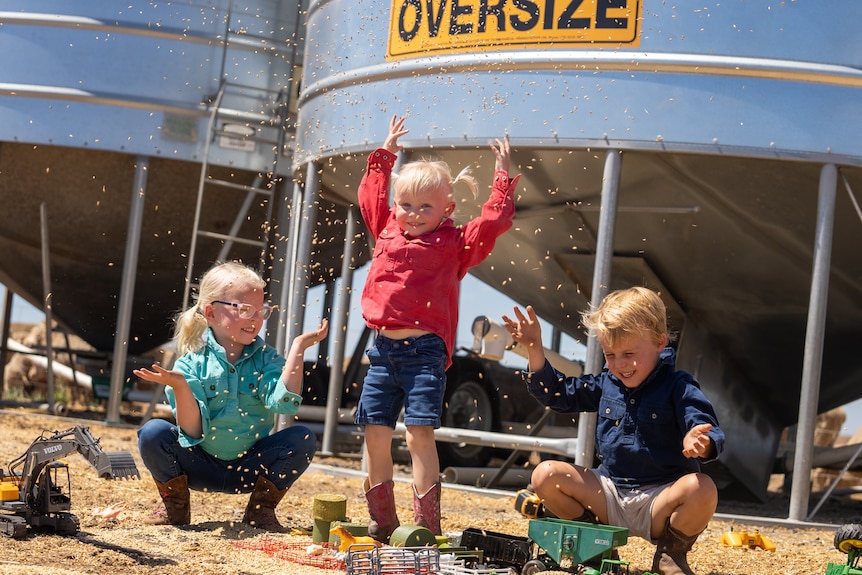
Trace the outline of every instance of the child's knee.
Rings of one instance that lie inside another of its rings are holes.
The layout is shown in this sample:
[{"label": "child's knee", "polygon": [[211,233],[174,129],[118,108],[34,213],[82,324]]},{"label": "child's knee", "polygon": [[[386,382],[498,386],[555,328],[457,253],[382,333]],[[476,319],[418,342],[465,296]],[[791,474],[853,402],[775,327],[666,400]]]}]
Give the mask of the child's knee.
[{"label": "child's knee", "polygon": [[177,435],[173,432],[172,425],[165,420],[159,419],[151,419],[137,431],[139,452],[145,461],[150,457],[162,457],[171,445],[177,442]]},{"label": "child's knee", "polygon": [[429,425],[407,425],[406,441],[410,452],[417,451],[426,451],[432,449],[436,450],[436,441],[434,433],[434,427]]},{"label": "child's knee", "polygon": [[551,482],[559,483],[559,479],[562,474],[571,477],[576,471],[573,466],[564,462],[552,460],[547,460],[539,463],[533,471],[531,478],[531,483],[534,489],[538,489],[546,483]]},{"label": "child's knee", "polygon": [[697,495],[698,499],[702,499],[705,503],[711,503],[713,507],[717,506],[718,500],[718,492],[717,487],[711,477],[703,473],[696,473],[697,489]]},{"label": "child's knee", "polygon": [[682,489],[684,499],[692,499],[696,501],[705,509],[711,505],[713,508],[717,506],[718,500],[718,493],[717,488],[713,480],[707,475],[703,473],[692,473],[685,476],[678,481],[678,484]]}]

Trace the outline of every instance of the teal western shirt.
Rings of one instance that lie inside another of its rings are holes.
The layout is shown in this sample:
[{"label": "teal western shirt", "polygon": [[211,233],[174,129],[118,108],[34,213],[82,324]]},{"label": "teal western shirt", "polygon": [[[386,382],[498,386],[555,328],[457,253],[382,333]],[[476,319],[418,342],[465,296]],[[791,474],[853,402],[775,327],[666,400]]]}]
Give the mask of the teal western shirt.
[{"label": "teal western shirt", "polygon": [[[183,374],[198,402],[202,420],[203,437],[190,437],[179,429],[179,444],[184,447],[198,445],[209,454],[221,460],[233,460],[240,457],[261,438],[269,434],[274,424],[276,414],[296,414],[303,397],[287,390],[281,380],[285,359],[259,337],[244,348],[242,356],[233,365],[228,361],[225,350],[216,340],[212,332],[208,328],[204,349],[185,354],[176,361],[174,369]],[[175,396],[171,388],[166,388],[166,396],[176,416]]]}]

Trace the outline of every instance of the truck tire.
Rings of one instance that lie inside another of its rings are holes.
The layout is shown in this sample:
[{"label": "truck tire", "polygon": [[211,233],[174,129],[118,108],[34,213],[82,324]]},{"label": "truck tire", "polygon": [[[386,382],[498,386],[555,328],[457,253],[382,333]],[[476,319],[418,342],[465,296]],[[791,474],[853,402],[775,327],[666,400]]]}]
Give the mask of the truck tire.
[{"label": "truck tire", "polygon": [[[465,377],[461,377],[454,381],[447,381],[442,418],[442,426],[447,427],[475,430],[490,431],[494,430],[494,409],[491,400],[480,379],[474,375]],[[488,464],[493,454],[493,448],[485,446],[438,441],[437,446],[441,469],[448,467],[482,467]]]},{"label": "truck tire", "polygon": [[835,533],[834,540],[834,547],[847,555],[851,548],[862,549],[862,524],[845,524],[838,528]]}]

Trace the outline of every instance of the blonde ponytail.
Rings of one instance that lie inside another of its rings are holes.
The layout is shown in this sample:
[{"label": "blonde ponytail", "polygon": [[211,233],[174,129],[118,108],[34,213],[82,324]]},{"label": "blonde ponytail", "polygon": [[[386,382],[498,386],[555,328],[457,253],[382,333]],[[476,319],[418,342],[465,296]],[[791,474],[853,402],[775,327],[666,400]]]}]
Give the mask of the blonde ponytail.
[{"label": "blonde ponytail", "polygon": [[460,182],[464,182],[471,189],[474,200],[478,198],[478,194],[479,190],[477,181],[471,174],[471,170],[469,166],[467,166],[459,172],[459,173],[449,184],[454,187],[454,185]]}]

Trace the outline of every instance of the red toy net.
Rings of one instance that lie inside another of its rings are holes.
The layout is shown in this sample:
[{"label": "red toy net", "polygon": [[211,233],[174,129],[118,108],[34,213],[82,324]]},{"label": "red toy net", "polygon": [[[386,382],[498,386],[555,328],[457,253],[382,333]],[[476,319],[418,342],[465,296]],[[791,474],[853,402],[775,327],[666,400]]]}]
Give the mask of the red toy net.
[{"label": "red toy net", "polygon": [[344,571],[346,567],[344,562],[334,556],[339,546],[335,543],[323,542],[317,545],[324,547],[324,553],[320,555],[309,555],[307,551],[310,544],[306,542],[286,542],[273,539],[264,538],[258,540],[242,541],[236,540],[230,542],[235,548],[262,551],[274,558],[281,559],[305,565],[313,566],[323,569]]}]

